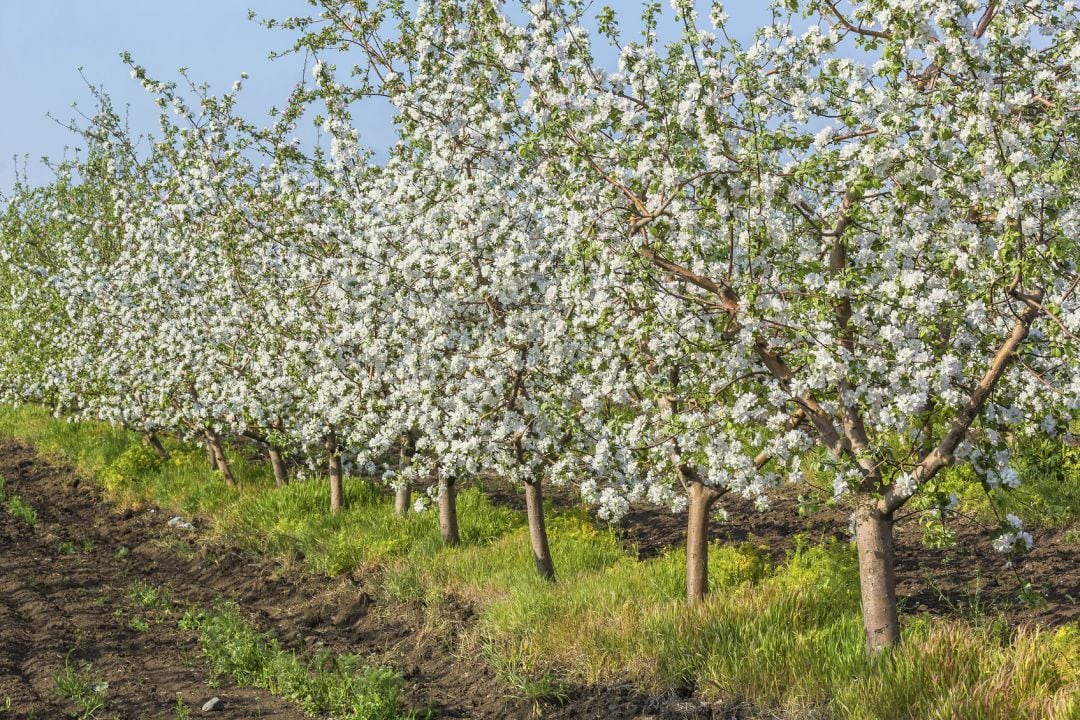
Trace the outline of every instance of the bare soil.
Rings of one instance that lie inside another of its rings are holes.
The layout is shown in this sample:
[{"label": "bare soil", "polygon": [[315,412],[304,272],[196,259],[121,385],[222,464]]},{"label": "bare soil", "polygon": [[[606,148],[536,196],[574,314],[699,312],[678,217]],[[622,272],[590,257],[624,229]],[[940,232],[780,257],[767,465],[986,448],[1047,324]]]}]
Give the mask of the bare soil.
[{"label": "bare soil", "polygon": [[0,476],[4,476],[7,495],[17,494],[37,512],[40,521],[37,530],[6,512],[0,512],[0,718],[57,718],[81,714],[77,704],[59,695],[54,678],[67,668],[82,673],[83,663],[93,664],[83,680],[108,683],[102,717],[140,718],[177,717],[177,697],[198,713],[209,698],[217,695],[225,700],[224,709],[214,715],[224,718],[270,718],[289,720],[305,716],[286,703],[261,692],[235,688],[224,679],[219,687],[208,687],[206,671],[199,660],[194,636],[177,630],[175,621],[156,624],[143,633],[129,625],[137,617],[128,597],[128,589],[136,579],[172,587],[179,599],[198,584],[186,566],[168,570],[154,562],[160,517],[120,518],[101,502],[90,484],[40,461],[31,450],[9,443],[0,443]]},{"label": "bare soil", "polygon": [[[466,628],[473,620],[471,607],[441,608],[443,625],[433,629],[418,605],[388,605],[377,599],[362,577],[325,578],[265,557],[204,543],[201,531],[169,528],[167,514],[154,510],[118,513],[93,484],[66,466],[45,461],[31,449],[10,441],[0,441],[0,471],[8,496],[17,494],[38,512],[37,529],[0,510],[0,719],[79,717],[79,706],[58,694],[55,679],[66,667],[77,669],[92,663],[89,679],[108,683],[101,718],[177,718],[178,697],[195,717],[292,719],[306,717],[294,706],[263,691],[239,688],[224,678],[212,686],[194,632],[178,630],[177,621],[186,607],[208,608],[222,599],[234,601],[259,628],[273,631],[286,647],[307,654],[322,650],[356,653],[399,670],[407,678],[407,704],[436,718],[512,719],[536,717],[536,707],[502,683],[481,657],[460,652],[453,627]],[[541,708],[543,717],[559,720],[612,719],[741,718],[746,709],[708,704],[675,692],[656,697],[644,696],[629,686],[568,688],[568,702]],[[136,582],[169,589],[173,610],[145,609],[130,596]],[[203,714],[202,704],[214,695],[224,701],[223,711]]]}]

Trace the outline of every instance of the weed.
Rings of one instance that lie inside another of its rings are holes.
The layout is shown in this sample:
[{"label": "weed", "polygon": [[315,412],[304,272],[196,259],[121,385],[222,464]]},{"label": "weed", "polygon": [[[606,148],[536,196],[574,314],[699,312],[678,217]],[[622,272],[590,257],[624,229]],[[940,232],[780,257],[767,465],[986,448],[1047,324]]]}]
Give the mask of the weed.
[{"label": "weed", "polygon": [[185,667],[195,667],[198,658],[197,651],[180,650],[178,655],[180,663]]},{"label": "weed", "polygon": [[551,671],[531,672],[520,658],[507,657],[497,648],[486,642],[483,646],[484,655],[504,685],[511,689],[510,698],[529,700],[533,705],[534,715],[541,716],[542,703],[550,703],[560,705],[565,704],[570,697],[565,683],[561,682]]},{"label": "weed", "polygon": [[180,619],[179,628],[199,631],[201,648],[208,659],[213,676],[227,675],[243,686],[261,687],[273,694],[297,702],[307,713],[359,720],[395,720],[403,717],[400,706],[405,684],[401,676],[390,668],[366,666],[358,656],[322,653],[306,663],[292,653],[282,649],[277,640],[268,633],[261,633],[243,619],[235,605],[225,604],[208,613],[189,611]]},{"label": "weed", "polygon": [[65,541],[58,544],[58,553],[62,555],[70,555],[75,553],[76,549],[73,543]]},{"label": "weed", "polygon": [[1030,608],[1041,608],[1047,606],[1047,601],[1043,596],[1031,582],[1028,581],[1023,583],[1017,595],[1020,602]]},{"label": "weed", "polygon": [[145,633],[149,631],[150,625],[148,621],[142,618],[135,617],[129,620],[128,627],[133,630],[140,633]]},{"label": "weed", "polygon": [[75,703],[80,709],[79,720],[89,720],[96,717],[98,713],[105,709],[106,692],[109,685],[95,676],[91,663],[83,661],[76,666],[71,663],[71,651],[65,656],[64,667],[55,674],[53,678],[56,690],[59,695]]},{"label": "weed", "polygon": [[172,592],[167,586],[156,586],[141,580],[136,580],[128,587],[128,596],[131,602],[142,607],[167,611],[172,610]]},{"label": "weed", "polygon": [[35,509],[23,501],[21,497],[17,495],[13,495],[7,498],[6,505],[8,512],[14,517],[22,520],[34,528],[37,528],[39,521],[37,513]]},{"label": "weed", "polygon": [[925,547],[936,549],[945,549],[955,547],[957,543],[956,533],[944,523],[940,517],[931,512],[920,514],[919,523],[922,533],[922,542]]},{"label": "weed", "polygon": [[800,516],[810,516],[820,512],[822,504],[821,498],[815,493],[799,494],[797,500],[798,500],[797,511]]},{"label": "weed", "polygon": [[161,460],[148,446],[140,444],[131,444],[104,468],[100,475],[105,490],[124,505],[139,505],[142,498],[143,484],[161,467]]},{"label": "weed", "polygon": [[195,558],[198,553],[194,545],[179,537],[172,536],[168,536],[163,538],[159,538],[152,541],[152,545],[156,548],[176,556],[181,559],[188,560]]},{"label": "weed", "polygon": [[176,720],[189,720],[191,713],[190,709],[183,699],[182,695],[178,693],[176,698],[175,711],[175,716]]}]

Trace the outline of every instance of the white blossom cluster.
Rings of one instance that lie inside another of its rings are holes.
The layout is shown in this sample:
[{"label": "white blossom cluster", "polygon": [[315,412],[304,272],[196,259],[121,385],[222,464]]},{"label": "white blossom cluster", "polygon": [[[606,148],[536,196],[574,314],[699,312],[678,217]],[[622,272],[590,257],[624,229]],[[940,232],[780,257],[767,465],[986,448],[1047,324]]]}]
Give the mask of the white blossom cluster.
[{"label": "white blossom cluster", "polygon": [[[295,114],[285,111],[271,129],[256,129],[234,114],[236,92],[189,105],[175,88],[133,69],[166,114],[147,158],[107,105],[88,133],[89,153],[47,189],[23,188],[7,207],[0,248],[0,394],[9,401],[46,401],[71,414],[195,437],[206,431],[257,437],[311,458],[332,433],[356,472],[374,473],[406,434],[415,438],[415,456],[388,481],[494,473],[519,482],[575,482],[604,518],[617,519],[639,500],[683,510],[691,484],[743,495],[767,510],[769,490],[803,476],[801,461],[825,448],[837,498],[873,499],[890,515],[948,462],[969,462],[989,489],[1016,487],[1008,453],[1018,435],[1062,435],[1080,407],[1077,162],[1080,40],[1075,7],[1049,2],[1010,3],[983,27],[970,2],[853,1],[848,18],[825,14],[810,24],[778,19],[745,47],[728,41],[719,5],[702,28],[690,2],[670,3],[685,32],[667,47],[658,43],[650,9],[642,40],[625,41],[603,23],[591,32],[576,3],[421,0],[412,14],[389,2],[380,11],[402,13],[392,40],[367,4],[325,15],[331,31],[307,39],[326,54],[314,68],[315,93],[325,104],[330,151],[306,158],[291,138]],[[373,163],[348,112],[350,97],[367,92],[390,97],[401,138],[383,165]],[[329,58],[343,44],[368,52],[346,85]]]},{"label": "white blossom cluster", "polygon": [[1003,529],[999,532],[992,544],[994,549],[998,552],[1005,554],[1016,552],[1025,552],[1031,549],[1033,544],[1033,539],[1029,532],[1024,531],[1022,522],[1016,515],[1008,514],[1003,525]]}]

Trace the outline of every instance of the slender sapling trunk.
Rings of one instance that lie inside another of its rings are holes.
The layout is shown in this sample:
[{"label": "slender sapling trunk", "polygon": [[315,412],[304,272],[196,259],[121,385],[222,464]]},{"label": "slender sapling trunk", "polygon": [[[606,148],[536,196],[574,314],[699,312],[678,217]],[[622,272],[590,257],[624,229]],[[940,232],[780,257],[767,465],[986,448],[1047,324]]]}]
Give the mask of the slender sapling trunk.
[{"label": "slender sapling trunk", "polygon": [[395,514],[400,517],[407,516],[412,500],[412,490],[411,483],[407,481],[401,481],[397,486],[395,492]]},{"label": "slender sapling trunk", "polygon": [[458,525],[456,498],[456,488],[455,477],[444,477],[440,480],[439,491],[439,510],[440,528],[443,542],[447,546],[456,546],[460,544],[460,537]]},{"label": "slender sapling trunk", "polygon": [[334,432],[332,431],[326,436],[325,446],[329,459],[330,507],[331,514],[339,514],[342,508],[343,489],[342,480],[342,465],[338,446]]},{"label": "slender sapling trunk", "polygon": [[157,435],[152,431],[148,431],[146,435],[148,443],[155,453],[161,460],[166,461],[169,459],[169,455]]},{"label": "slender sapling trunk", "polygon": [[703,601],[708,590],[708,551],[710,514],[716,501],[720,495],[716,490],[707,486],[697,478],[686,483],[689,496],[687,535],[687,593],[688,603],[693,604]]},{"label": "slender sapling trunk", "polygon": [[[407,515],[412,501],[412,484],[407,480],[401,480],[395,489],[395,514],[400,517]],[[399,474],[404,474],[403,472],[410,464],[415,451],[415,446],[412,433],[407,433],[403,435],[399,458]]]},{"label": "slender sapling trunk", "polygon": [[555,580],[555,572],[545,524],[541,480],[538,478],[525,484],[526,506],[530,538],[537,570],[542,577],[550,581]]}]

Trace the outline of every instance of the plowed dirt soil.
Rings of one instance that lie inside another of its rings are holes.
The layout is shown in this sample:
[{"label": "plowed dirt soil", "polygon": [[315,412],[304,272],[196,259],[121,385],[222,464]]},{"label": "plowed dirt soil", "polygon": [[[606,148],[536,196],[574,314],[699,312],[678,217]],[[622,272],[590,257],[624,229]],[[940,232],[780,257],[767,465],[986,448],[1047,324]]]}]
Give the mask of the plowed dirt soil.
[{"label": "plowed dirt soil", "polygon": [[[407,701],[411,708],[429,712],[432,718],[522,719],[536,717],[534,705],[503,685],[481,658],[456,650],[452,630],[426,631],[422,608],[406,605],[385,606],[366,590],[363,577],[326,579],[274,560],[202,542],[200,531],[169,527],[167,514],[154,510],[118,513],[91,482],[64,465],[45,461],[31,449],[10,441],[0,441],[0,471],[7,496],[17,495],[38,513],[36,528],[0,509],[0,718],[14,720],[79,717],[83,709],[57,691],[57,677],[70,669],[87,682],[106,683],[105,706],[95,718],[183,718],[180,702],[194,717],[292,719],[307,717],[294,706],[263,691],[239,688],[223,678],[212,684],[194,632],[178,629],[177,622],[186,608],[209,608],[221,600],[233,601],[260,629],[273,631],[285,647],[304,654],[324,649],[368,656],[372,664],[390,665],[404,674],[408,684]],[[567,703],[543,708],[543,717],[568,720],[638,718],[653,720],[684,718],[737,718],[746,714],[743,709],[711,705],[672,693],[658,697],[643,696],[629,687],[570,687]],[[146,607],[133,596],[137,587],[161,588],[171,597],[168,607]],[[449,625],[469,626],[470,608],[450,609]],[[201,705],[213,696],[225,702],[221,711],[202,713]]]}]

